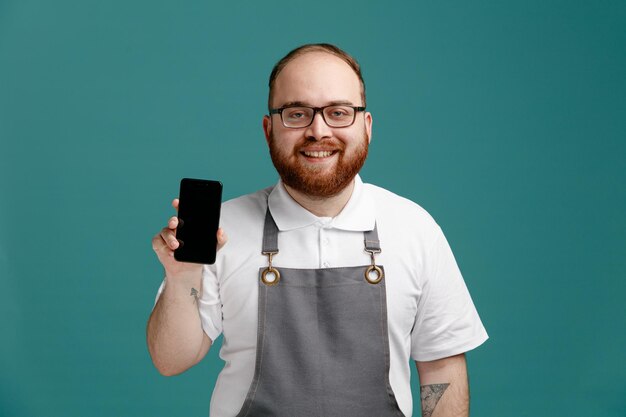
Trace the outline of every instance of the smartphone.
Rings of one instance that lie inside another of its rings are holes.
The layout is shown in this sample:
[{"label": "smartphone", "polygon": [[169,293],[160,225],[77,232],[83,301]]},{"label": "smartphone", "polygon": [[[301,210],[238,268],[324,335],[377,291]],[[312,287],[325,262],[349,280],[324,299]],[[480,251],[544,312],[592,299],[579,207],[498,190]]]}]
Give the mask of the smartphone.
[{"label": "smartphone", "polygon": [[222,193],[222,184],[217,181],[186,178],[182,178],[180,185],[178,216],[178,226],[176,232],[176,237],[180,243],[179,247],[173,252],[176,260],[184,262],[207,264],[213,264],[216,258],[217,242],[216,235],[219,223]]}]

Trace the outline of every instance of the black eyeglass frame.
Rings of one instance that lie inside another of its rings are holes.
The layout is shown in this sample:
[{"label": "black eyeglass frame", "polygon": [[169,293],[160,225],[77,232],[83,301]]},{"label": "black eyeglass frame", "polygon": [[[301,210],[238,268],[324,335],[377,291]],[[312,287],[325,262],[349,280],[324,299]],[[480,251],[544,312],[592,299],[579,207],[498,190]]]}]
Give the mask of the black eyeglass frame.
[{"label": "black eyeglass frame", "polygon": [[[367,107],[332,104],[334,105],[330,105],[321,107],[315,107],[299,105],[286,106],[279,108],[269,109],[270,116],[273,114],[279,114],[284,127],[294,129],[299,129],[309,127],[313,122],[317,113],[320,113],[324,121],[329,127],[336,128],[343,128],[352,126],[355,122],[357,113],[361,112],[366,110]],[[290,108],[307,108],[313,110],[313,114],[311,120],[309,124],[305,126],[296,127],[286,126],[283,117],[282,112],[286,109]],[[350,124],[343,126],[333,126],[327,122],[324,114],[324,110],[330,107],[348,107],[354,109],[353,119]]]}]

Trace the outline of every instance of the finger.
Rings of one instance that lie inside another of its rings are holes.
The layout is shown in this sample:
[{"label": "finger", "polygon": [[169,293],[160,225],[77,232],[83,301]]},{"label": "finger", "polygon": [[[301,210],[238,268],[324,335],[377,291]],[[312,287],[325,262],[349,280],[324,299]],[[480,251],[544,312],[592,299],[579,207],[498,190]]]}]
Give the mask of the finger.
[{"label": "finger", "polygon": [[226,244],[228,240],[228,237],[222,228],[218,228],[217,235],[218,250]]},{"label": "finger", "polygon": [[173,207],[178,211],[179,206],[179,202],[180,202],[178,198],[175,198],[172,202],[172,207]]},{"label": "finger", "polygon": [[153,237],[152,242],[152,246],[153,250],[158,254],[156,255],[163,254],[167,254],[170,252],[172,252],[167,245],[159,233]]},{"label": "finger", "polygon": [[160,235],[162,239],[170,249],[174,250],[174,249],[178,248],[179,244],[179,242],[176,238],[175,234],[171,229],[167,228],[163,228],[160,234]]},{"label": "finger", "polygon": [[179,220],[177,216],[173,216],[169,219],[167,228],[174,230],[177,229],[179,222]]}]

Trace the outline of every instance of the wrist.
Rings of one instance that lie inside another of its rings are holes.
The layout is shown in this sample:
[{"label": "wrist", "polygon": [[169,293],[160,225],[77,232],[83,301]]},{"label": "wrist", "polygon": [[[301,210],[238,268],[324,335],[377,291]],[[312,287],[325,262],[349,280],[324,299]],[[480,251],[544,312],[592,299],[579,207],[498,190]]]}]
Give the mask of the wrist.
[{"label": "wrist", "polygon": [[177,274],[166,274],[165,280],[164,293],[167,296],[177,298],[186,298],[196,300],[200,297],[202,282],[202,274],[192,273],[182,273]]}]

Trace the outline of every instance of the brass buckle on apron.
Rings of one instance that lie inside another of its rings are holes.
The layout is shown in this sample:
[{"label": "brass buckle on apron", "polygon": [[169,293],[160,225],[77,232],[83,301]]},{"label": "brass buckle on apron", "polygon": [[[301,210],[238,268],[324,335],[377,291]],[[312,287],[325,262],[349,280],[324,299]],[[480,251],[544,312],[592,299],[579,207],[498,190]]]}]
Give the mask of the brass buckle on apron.
[{"label": "brass buckle on apron", "polygon": [[[262,272],[261,279],[264,284],[270,286],[276,285],[280,279],[280,272],[272,266],[272,256],[278,253],[278,251],[274,252],[262,252],[263,254],[268,256],[269,260],[269,264],[267,268]],[[273,279],[268,279],[268,274],[273,275]]]},{"label": "brass buckle on apron", "polygon": [[[371,260],[372,264],[366,270],[364,274],[367,282],[371,284],[378,284],[383,278],[384,274],[381,268],[375,264],[375,253],[380,253],[381,251],[380,249],[376,250],[372,249],[365,249],[371,256]],[[376,277],[372,278],[370,274],[375,273]]]}]

